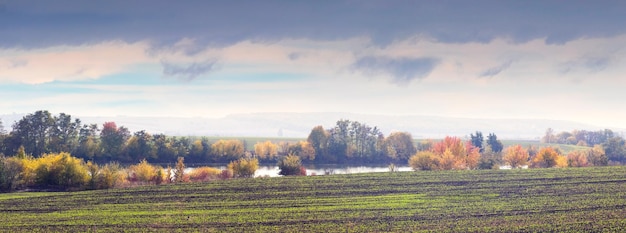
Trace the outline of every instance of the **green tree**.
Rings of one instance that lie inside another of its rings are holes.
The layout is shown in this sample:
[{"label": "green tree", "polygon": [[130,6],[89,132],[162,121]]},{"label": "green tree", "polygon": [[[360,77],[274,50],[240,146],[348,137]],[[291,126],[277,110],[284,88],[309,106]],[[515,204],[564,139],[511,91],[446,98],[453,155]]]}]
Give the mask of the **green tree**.
[{"label": "green tree", "polygon": [[100,132],[100,140],[102,151],[102,155],[104,160],[119,160],[121,159],[129,163],[130,159],[126,158],[122,158],[122,154],[125,144],[130,137],[130,133],[127,128],[123,127],[118,128],[115,122],[105,122],[101,131]]},{"label": "green tree", "polygon": [[501,141],[497,139],[497,136],[493,133],[488,134],[487,143],[491,148],[494,152],[498,153],[502,151],[503,149],[503,145]]},{"label": "green tree", "polygon": [[483,138],[482,132],[478,131],[476,131],[476,135],[472,134],[470,134],[471,142],[476,148],[479,148],[479,152],[483,152],[484,151],[483,144],[484,139]]},{"label": "green tree", "polygon": [[74,153],[77,157],[82,158],[89,160],[94,160],[98,156],[101,151],[98,136],[99,129],[97,124],[92,124],[88,125],[84,124],[79,131],[78,141],[78,145]]},{"label": "green tree", "polygon": [[327,160],[328,158],[327,148],[330,135],[328,131],[327,131],[321,126],[315,126],[311,131],[307,139],[307,140],[313,148],[315,151],[315,156],[316,160]]},{"label": "green tree", "polygon": [[612,161],[624,163],[626,162],[626,142],[623,138],[619,137],[612,137],[602,144],[602,146],[609,161]]},{"label": "green tree", "polygon": [[19,140],[20,145],[13,145],[17,146],[23,145],[27,153],[38,157],[48,152],[48,143],[50,140],[50,132],[54,126],[54,120],[51,114],[47,111],[38,111],[34,113],[26,115],[19,121],[14,124],[11,134]]},{"label": "green tree", "polygon": [[130,161],[139,161],[143,159],[148,159],[152,161],[156,160],[156,152],[153,143],[152,136],[148,133],[142,130],[134,133],[133,135],[127,142],[126,148],[127,158],[130,158]]},{"label": "green tree", "polygon": [[81,121],[78,119],[72,120],[71,115],[61,113],[57,116],[53,117],[53,126],[50,130],[50,134],[49,151],[54,153],[65,152],[71,152],[75,150],[78,145],[78,140],[79,132],[81,125]]}]

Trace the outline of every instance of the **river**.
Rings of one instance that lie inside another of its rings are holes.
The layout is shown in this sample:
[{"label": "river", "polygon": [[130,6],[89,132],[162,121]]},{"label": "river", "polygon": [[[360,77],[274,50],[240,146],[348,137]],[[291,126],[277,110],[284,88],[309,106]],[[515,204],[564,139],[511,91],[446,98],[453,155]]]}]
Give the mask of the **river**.
[{"label": "river", "polygon": [[[353,166],[331,165],[304,165],[307,171],[307,175],[317,175],[340,174],[364,173],[377,172],[389,172],[389,166]],[[272,177],[278,177],[279,170],[278,166],[272,165],[274,166],[260,165],[255,173],[255,177],[263,177],[267,176]],[[412,171],[411,167],[405,166],[397,166],[396,169],[398,171]],[[219,169],[226,169],[226,166],[222,165],[213,166],[208,165]],[[194,167],[186,167],[186,172],[190,172]]]}]

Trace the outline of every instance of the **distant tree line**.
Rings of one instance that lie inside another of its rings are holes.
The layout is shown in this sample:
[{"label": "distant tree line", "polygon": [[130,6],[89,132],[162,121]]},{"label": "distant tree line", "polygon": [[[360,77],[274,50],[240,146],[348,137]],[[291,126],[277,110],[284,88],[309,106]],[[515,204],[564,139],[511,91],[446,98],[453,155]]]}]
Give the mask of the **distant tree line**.
[{"label": "distant tree line", "polygon": [[[493,132],[484,139],[481,131],[470,134],[469,140],[464,141],[456,137],[446,137],[440,141],[426,140],[416,144],[411,135],[405,132],[394,132],[386,137],[378,129],[356,121],[340,120],[332,128],[314,127],[306,140],[295,142],[276,142],[268,141],[256,143],[251,151],[247,151],[244,142],[237,140],[218,140],[211,142],[206,138],[172,137],[161,134],[152,135],[142,130],[131,134],[129,130],[112,122],[105,122],[101,128],[95,124],[81,124],[80,120],[63,113],[54,116],[47,111],[37,111],[14,123],[11,132],[6,132],[0,120],[0,191],[10,191],[28,188],[66,190],[99,189],[132,185],[207,181],[217,179],[254,177],[260,162],[277,163],[281,175],[307,175],[302,163],[389,164],[390,170],[394,171],[395,164],[408,164],[415,170],[437,170],[498,169],[502,164],[515,168],[537,168],[602,166],[626,163],[626,141],[609,130],[564,132],[554,135],[550,128],[544,137],[544,143],[571,143],[578,140],[577,145],[585,147],[564,154],[558,147],[525,148],[517,144],[506,148]],[[184,161],[195,163],[206,163],[221,162],[228,163],[227,169],[222,170],[209,167],[198,167],[186,175]],[[150,163],[176,163],[175,167],[164,168]],[[119,163],[134,164],[124,168]]]},{"label": "distant tree line", "polygon": [[[0,154],[11,156],[17,154],[21,147],[25,154],[38,158],[46,154],[67,152],[73,156],[88,161],[106,163],[114,161],[122,163],[136,163],[143,160],[153,163],[175,163],[180,156],[190,163],[227,163],[243,158],[256,158],[262,163],[278,163],[283,158],[290,155],[298,156],[300,163],[353,164],[407,164],[410,158],[420,151],[433,151],[434,141],[424,141],[416,144],[410,133],[404,132],[393,132],[386,137],[378,128],[360,122],[343,119],[336,122],[335,126],[327,129],[321,126],[313,127],[306,140],[294,142],[276,142],[268,141],[256,143],[250,151],[246,149],[245,141],[232,139],[210,140],[205,137],[174,137],[161,134],[151,134],[143,130],[132,133],[124,126],[119,126],[114,122],[106,122],[101,125],[93,124],[82,124],[79,119],[74,119],[68,114],[53,115],[47,111],[39,111],[27,115],[13,124],[12,130],[8,132],[0,125]],[[575,130],[571,132],[563,132],[555,135],[550,128],[542,140],[546,142],[572,144],[591,147],[598,145],[602,147],[609,163],[626,163],[626,141],[609,130],[595,131]],[[480,156],[475,168],[489,168],[503,164],[503,154],[504,146],[494,133],[489,133],[486,140],[480,130],[470,135],[468,146],[477,149]]]},{"label": "distant tree line", "polygon": [[555,134],[554,129],[548,128],[545,134],[541,139],[541,143],[560,144],[565,144],[590,147],[598,145],[602,146],[610,162],[621,163],[626,163],[626,142],[623,137],[619,136],[609,129],[595,131],[579,130],[574,130],[570,132],[565,131]]}]

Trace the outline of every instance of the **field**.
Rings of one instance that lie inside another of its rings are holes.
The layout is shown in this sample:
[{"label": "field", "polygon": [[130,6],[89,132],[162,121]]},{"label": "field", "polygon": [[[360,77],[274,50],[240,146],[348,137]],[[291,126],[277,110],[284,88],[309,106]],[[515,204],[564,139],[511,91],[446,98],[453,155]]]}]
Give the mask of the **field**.
[{"label": "field", "polygon": [[214,232],[457,232],[616,232],[626,229],[626,167],[598,167],[590,168],[465,171],[374,173],[324,176],[242,179],[190,184],[167,185],[67,193],[16,193],[0,195],[0,231],[5,232]]},{"label": "field", "polygon": [[581,150],[589,150],[591,147],[573,145],[565,144],[557,144],[541,143],[540,141],[536,140],[502,140],[502,142],[505,148],[509,146],[516,145],[520,145],[525,148],[527,148],[531,146],[533,146],[538,149],[545,147],[549,147],[558,148],[562,151],[563,154],[566,154],[572,151]]}]

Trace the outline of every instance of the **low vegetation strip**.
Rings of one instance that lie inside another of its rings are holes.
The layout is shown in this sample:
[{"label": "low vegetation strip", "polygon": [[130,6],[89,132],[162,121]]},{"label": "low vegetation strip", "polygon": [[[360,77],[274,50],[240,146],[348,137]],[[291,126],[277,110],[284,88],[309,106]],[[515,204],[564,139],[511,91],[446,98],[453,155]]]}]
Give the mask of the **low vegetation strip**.
[{"label": "low vegetation strip", "polygon": [[57,192],[9,193],[0,195],[0,231],[5,232],[421,232],[603,232],[617,232],[626,228],[626,167],[591,167],[585,168],[439,171],[397,172],[320,176],[219,180],[203,183],[187,183],[75,192]]}]

